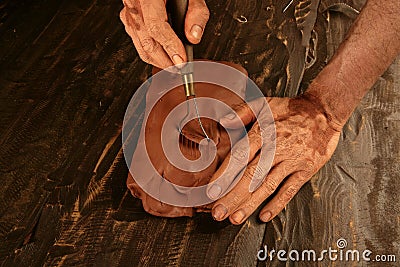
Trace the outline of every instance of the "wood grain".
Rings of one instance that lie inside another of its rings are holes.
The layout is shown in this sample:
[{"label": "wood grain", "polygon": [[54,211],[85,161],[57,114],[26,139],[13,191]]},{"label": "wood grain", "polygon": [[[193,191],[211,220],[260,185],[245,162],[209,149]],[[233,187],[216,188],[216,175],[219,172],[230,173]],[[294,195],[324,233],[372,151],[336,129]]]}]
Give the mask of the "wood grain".
[{"label": "wood grain", "polygon": [[[80,0],[58,1],[38,0],[12,1],[6,0],[0,3],[0,182],[0,266],[275,266],[288,265],[313,266],[309,263],[257,262],[257,252],[264,245],[276,249],[322,249],[335,245],[337,238],[344,237],[352,248],[369,249],[375,253],[400,255],[399,212],[400,75],[398,59],[359,106],[344,129],[339,147],[331,161],[301,191],[278,218],[267,224],[260,223],[255,215],[239,227],[225,222],[217,223],[207,214],[199,214],[192,218],[167,219],[150,216],[143,211],[141,203],[129,194],[125,185],[128,170],[123,157],[121,131],[124,112],[134,92],[149,76],[150,68],[139,59],[118,17],[122,4],[120,0],[86,1]],[[195,57],[231,61],[242,64],[267,96],[293,96],[303,91],[334,52],[352,22],[340,13],[327,11],[336,1],[312,1],[313,10],[319,4],[316,18],[301,24],[294,16],[294,8],[301,1],[296,1],[286,14],[281,13],[287,1],[207,1],[212,15],[201,45],[195,47]],[[314,55],[301,45],[304,29],[315,23],[314,30],[318,37],[318,45]],[[346,264],[323,261],[315,266],[342,266]],[[304,60],[307,56],[316,57],[316,62],[308,66]],[[353,7],[362,8],[362,1],[347,1]],[[240,22],[240,16],[246,17],[247,23]]]}]

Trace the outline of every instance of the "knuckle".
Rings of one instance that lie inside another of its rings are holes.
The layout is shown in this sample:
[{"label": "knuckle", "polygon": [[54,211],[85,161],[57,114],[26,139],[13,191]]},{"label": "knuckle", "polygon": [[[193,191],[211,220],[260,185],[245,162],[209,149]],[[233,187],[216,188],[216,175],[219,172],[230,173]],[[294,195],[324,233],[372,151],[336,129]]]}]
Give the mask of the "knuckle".
[{"label": "knuckle", "polygon": [[205,1],[203,0],[196,0],[198,1],[192,0],[191,5],[192,6],[194,11],[196,11],[197,15],[204,19],[208,20],[209,16],[210,16],[210,12],[207,6]]},{"label": "knuckle", "polygon": [[311,177],[311,176],[307,177],[300,177],[298,180],[299,185],[300,185],[299,187],[303,185],[309,181]]},{"label": "knuckle", "polygon": [[139,49],[138,51],[139,57],[145,62],[149,64],[153,64],[152,63],[151,57],[147,54],[142,52],[141,53]]},{"label": "knuckle", "polygon": [[150,53],[154,52],[155,48],[156,48],[156,44],[154,40],[151,38],[144,38],[141,42],[141,44],[142,48],[145,53]]},{"label": "knuckle", "polygon": [[259,130],[263,137],[263,139],[270,141],[274,141],[276,138],[276,134],[275,125],[272,123],[269,124],[263,123]]},{"label": "knuckle", "polygon": [[243,201],[248,199],[249,195],[245,195],[238,193],[239,194],[234,194],[230,202],[225,204],[228,210],[231,211],[235,209],[240,204],[238,203],[242,203]]},{"label": "knuckle", "polygon": [[124,7],[121,11],[119,16],[124,25],[126,30],[129,31],[136,31],[140,29],[140,23],[137,17],[137,15],[132,14],[127,7]]},{"label": "knuckle", "polygon": [[252,108],[248,105],[243,105],[243,112],[252,120],[256,119],[257,117],[254,113]]},{"label": "knuckle", "polygon": [[145,198],[147,199],[142,200],[142,205],[144,209],[147,213],[159,216],[159,214],[164,212],[169,209],[170,206],[158,201],[157,202],[149,199],[150,198]]},{"label": "knuckle", "polygon": [[252,175],[256,173],[258,168],[257,167],[259,166],[256,165],[252,165],[248,167],[248,173]]},{"label": "knuckle", "polygon": [[146,201],[142,201],[142,204],[143,208],[147,213],[157,216],[160,211],[159,212],[158,207],[150,207]]},{"label": "knuckle", "polygon": [[309,159],[305,161],[304,166],[305,172],[308,174],[312,174],[316,168],[315,164],[313,160],[309,160]]},{"label": "knuckle", "polygon": [[144,55],[141,56],[141,59],[145,62],[151,65],[155,65],[155,61],[154,63],[153,61],[149,55],[144,54]]},{"label": "knuckle", "polygon": [[134,7],[127,7],[127,11],[134,16],[137,17],[139,13],[138,9]]},{"label": "knuckle", "polygon": [[311,173],[303,172],[302,175],[297,177],[297,180],[300,186],[304,184],[311,179],[312,175]]},{"label": "knuckle", "polygon": [[233,106],[233,108],[236,112],[240,110],[244,109],[248,106],[247,103],[243,103],[245,102],[241,103],[240,103]]},{"label": "knuckle", "polygon": [[133,197],[137,198],[141,198],[141,191],[139,190],[138,189],[136,185],[134,184],[130,184],[127,186],[131,193]]},{"label": "knuckle", "polygon": [[248,135],[248,139],[249,137],[250,142],[259,148],[262,146],[263,142],[259,128],[260,127],[254,127],[249,131]]},{"label": "knuckle", "polygon": [[275,193],[276,188],[278,187],[278,183],[274,180],[269,180],[267,181],[266,181],[264,186],[265,190],[265,192],[267,195],[271,195],[274,191]]},{"label": "knuckle", "polygon": [[245,174],[245,178],[251,180],[251,179],[255,179],[260,180],[264,175],[262,167],[260,165],[256,164],[257,165],[252,165],[248,167],[247,166],[247,170]]},{"label": "knuckle", "polygon": [[119,16],[120,20],[124,23],[122,24],[125,24],[125,11],[126,13],[125,7],[120,11]]},{"label": "knuckle", "polygon": [[243,110],[247,112],[245,113],[253,113],[251,107],[246,103],[242,103],[241,105]]},{"label": "knuckle", "polygon": [[248,149],[245,149],[241,148],[239,149],[234,149],[232,153],[232,159],[236,161],[237,162],[247,162],[249,157],[249,153]]},{"label": "knuckle", "polygon": [[129,0],[123,0],[123,4],[125,7],[132,8],[134,7],[136,2],[135,1],[133,2]]},{"label": "knuckle", "polygon": [[255,209],[261,205],[261,203],[266,199],[262,197],[262,198],[257,197],[253,194],[252,196],[251,194],[251,198],[249,198],[245,204],[245,207],[249,210],[249,214],[253,213]]},{"label": "knuckle", "polygon": [[154,21],[150,21],[148,24],[147,29],[148,32],[152,37],[160,35],[161,30],[162,28],[160,24],[158,22]]},{"label": "knuckle", "polygon": [[264,178],[265,174],[264,169],[264,167],[259,164],[257,164],[254,171],[254,176],[255,178],[260,179]]},{"label": "knuckle", "polygon": [[177,47],[173,40],[172,39],[168,39],[164,44],[162,44],[163,47],[166,52],[170,54],[175,54],[177,49],[175,48]]},{"label": "knuckle", "polygon": [[247,169],[245,173],[244,172],[244,177],[246,180],[250,180],[254,177],[256,172],[257,166],[252,165],[252,166],[247,167]]},{"label": "knuckle", "polygon": [[208,8],[206,7],[208,6],[203,5],[205,6],[201,8],[200,16],[205,20],[207,21],[208,20],[210,16],[210,12]]},{"label": "knuckle", "polygon": [[285,204],[287,203],[294,197],[298,190],[297,186],[292,185],[279,197],[280,201],[284,203]]}]

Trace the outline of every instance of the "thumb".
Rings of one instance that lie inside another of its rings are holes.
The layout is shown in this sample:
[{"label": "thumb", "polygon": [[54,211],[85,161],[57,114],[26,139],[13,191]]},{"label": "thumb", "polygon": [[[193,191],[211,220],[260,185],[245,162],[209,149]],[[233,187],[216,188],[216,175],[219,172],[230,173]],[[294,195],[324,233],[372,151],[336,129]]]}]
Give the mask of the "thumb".
[{"label": "thumb", "polygon": [[187,38],[190,42],[194,44],[198,44],[201,39],[206,25],[209,18],[209,11],[204,0],[189,0],[187,12],[185,22],[185,33]]},{"label": "thumb", "polygon": [[258,115],[263,108],[267,103],[266,98],[262,97],[254,100],[248,103],[243,103],[233,108],[234,112],[226,115],[219,120],[220,124],[225,127],[229,129],[234,129],[241,128],[243,124],[246,125],[256,121]]}]

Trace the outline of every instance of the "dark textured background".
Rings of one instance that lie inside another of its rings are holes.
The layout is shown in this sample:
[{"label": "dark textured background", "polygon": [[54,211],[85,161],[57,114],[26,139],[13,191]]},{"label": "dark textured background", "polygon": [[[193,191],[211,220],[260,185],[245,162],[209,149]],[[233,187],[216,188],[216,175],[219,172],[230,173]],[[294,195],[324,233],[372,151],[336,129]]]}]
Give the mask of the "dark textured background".
[{"label": "dark textured background", "polygon": [[[331,161],[307,184],[280,215],[268,224],[260,223],[254,215],[241,226],[213,222],[209,214],[201,214],[191,218],[170,219],[153,217],[144,212],[139,201],[132,198],[124,186],[127,172],[121,149],[121,125],[125,109],[136,88],[148,77],[150,68],[139,59],[118,17],[123,2],[116,0],[91,1],[87,0],[30,0],[20,1],[2,0],[0,6],[0,266],[7,266],[218,266],[282,266],[282,262],[257,262],[257,251],[266,244],[271,249],[335,249],[336,239],[345,238],[350,249],[369,249],[376,254],[395,254],[400,261],[400,150],[400,60],[394,63],[363,100],[343,130],[340,143]],[[238,62],[246,67],[252,79],[270,96],[293,96],[303,91],[333,53],[344,36],[354,16],[350,9],[333,1],[303,1],[314,7],[305,23],[293,16],[297,0],[285,14],[281,12],[287,1],[208,1],[211,17],[202,44],[196,47],[195,57]],[[325,261],[318,263],[287,263],[288,266],[362,266],[367,264]],[[314,28],[314,47],[307,51],[301,43],[305,30]],[[347,1],[358,10],[364,1]],[[316,60],[314,64],[305,64],[305,55]],[[248,18],[246,24],[236,20],[241,16]],[[375,263],[370,266],[392,266]],[[317,15],[317,20],[312,20],[312,14]]]}]

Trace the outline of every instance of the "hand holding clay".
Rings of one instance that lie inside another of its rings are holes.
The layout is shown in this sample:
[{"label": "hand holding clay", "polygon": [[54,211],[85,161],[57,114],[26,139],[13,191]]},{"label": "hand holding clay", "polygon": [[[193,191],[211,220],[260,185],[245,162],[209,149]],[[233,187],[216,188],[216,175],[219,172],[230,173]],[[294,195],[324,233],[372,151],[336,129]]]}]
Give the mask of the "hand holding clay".
[{"label": "hand holding clay", "polygon": [[[272,167],[269,173],[261,166],[257,166],[259,156],[256,152],[264,145],[259,133],[258,124],[254,123],[249,133],[250,144],[249,163],[242,178],[230,192],[215,202],[212,212],[214,218],[219,221],[229,218],[233,224],[240,224],[254,212],[262,202],[275,193],[276,194],[264,207],[260,213],[261,220],[267,222],[277,215],[288,203],[299,190],[329,159],[336,148],[339,139],[341,128],[325,116],[324,110],[317,104],[303,96],[298,98],[266,98],[274,117],[276,130],[276,151]],[[256,115],[245,105],[240,105],[236,111],[239,117],[230,118],[226,116],[219,121],[225,128],[234,128],[240,125],[240,120],[247,125],[255,121],[256,116],[258,120],[263,117],[265,105],[265,98],[253,100],[252,106]],[[208,190],[208,195],[212,198],[216,199],[227,190],[230,181],[236,177],[239,171],[232,168],[223,170],[224,179],[225,183],[221,184],[211,183],[220,176],[220,170],[216,172],[211,181]],[[252,192],[250,184],[254,174],[258,176],[264,175],[265,179],[257,189]],[[234,146],[232,155],[247,155]]]},{"label": "hand holding clay", "polygon": [[[124,7],[120,13],[120,17],[124,25],[126,31],[132,39],[135,46],[141,59],[146,62],[160,68],[166,68],[176,64],[180,64],[187,61],[185,49],[182,43],[174,32],[169,24],[165,5],[166,0],[124,0]],[[200,42],[205,27],[209,17],[209,11],[204,0],[189,0],[187,13],[185,21],[185,33],[187,38],[191,43],[196,44]]]},{"label": "hand holding clay", "polygon": [[[213,215],[216,220],[223,220],[229,216],[231,223],[240,224],[267,198],[275,194],[263,208],[260,214],[261,221],[269,221],[280,212],[301,187],[307,181],[329,160],[337,145],[341,129],[365,94],[399,54],[400,50],[400,42],[392,40],[399,40],[400,24],[396,11],[400,10],[400,2],[396,0],[385,1],[369,0],[365,5],[346,38],[328,64],[318,75],[302,97],[293,99],[283,98],[266,98],[274,116],[276,131],[276,152],[272,168],[259,188],[253,192],[249,192],[249,178],[252,172],[258,174],[264,172],[263,168],[253,168],[258,156],[253,156],[244,176],[234,188],[225,196],[217,201],[213,207]],[[235,127],[240,119],[246,124],[254,121],[254,115],[244,106],[238,111],[240,118],[228,119],[221,119],[220,123],[226,127]],[[259,149],[262,145],[257,136],[257,130],[253,130],[253,140],[251,150]],[[227,187],[223,185],[213,191],[210,184],[208,195],[212,196],[220,194]],[[258,119],[263,116],[263,105],[254,105],[259,107]],[[381,18],[371,28],[371,22],[377,17]],[[236,150],[237,155],[245,154],[240,150]],[[219,172],[211,179],[216,179]],[[232,180],[236,173],[231,173]]]},{"label": "hand holding clay", "polygon": [[[173,188],[181,199],[183,204],[193,193],[192,188],[202,186],[207,184],[223,160],[227,157],[232,145],[240,139],[245,132],[243,128],[227,132],[218,122],[208,117],[201,117],[202,124],[211,141],[207,142],[197,120],[193,119],[183,125],[182,135],[180,135],[177,127],[170,129],[165,123],[175,108],[186,100],[182,84],[160,95],[163,88],[169,80],[160,79],[154,76],[146,95],[146,108],[144,118],[137,146],[131,161],[130,172],[127,181],[127,186],[134,196],[141,199],[145,210],[154,215],[166,217],[192,216],[197,208],[190,206],[174,206],[160,201],[148,190],[140,186],[140,178],[144,180],[142,185],[149,186],[157,192],[166,193],[166,181],[175,185],[187,187],[188,189]],[[234,71],[242,74],[230,78],[230,90],[222,86],[210,83],[195,83],[198,108],[202,114],[208,113],[212,118],[218,118],[228,113],[227,112],[220,114],[221,110],[219,106],[210,104],[215,101],[223,103],[228,107],[233,107],[243,103],[245,96],[247,72],[241,66],[226,62],[220,62],[230,67]],[[206,164],[204,168],[199,171],[189,170],[196,164],[186,164],[183,169],[173,163],[167,154],[179,150],[185,158],[191,161],[196,161],[202,157],[210,159],[210,164]],[[169,149],[163,141],[163,130],[167,132],[167,137],[171,142],[174,136],[179,137],[179,149]],[[212,144],[216,146],[215,157],[211,157],[214,153],[207,153],[207,147]],[[177,117],[178,122],[185,116],[186,108],[172,117]],[[148,170],[144,167],[149,158],[156,173],[152,169]],[[201,76],[204,68],[198,67],[195,74]],[[182,78],[174,73],[163,74],[168,76]],[[199,208],[204,211],[210,211],[209,207],[203,206]],[[153,76],[157,73],[160,69],[153,68]],[[214,100],[212,101],[201,101],[206,98]],[[156,177],[161,176],[162,180],[158,181]],[[218,75],[218,71],[210,75]]]}]

